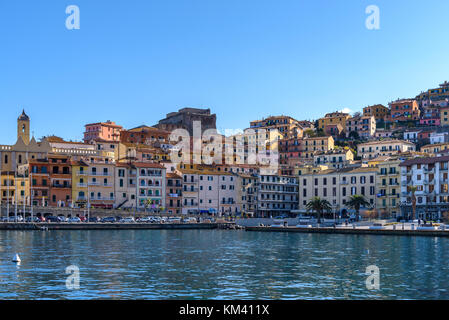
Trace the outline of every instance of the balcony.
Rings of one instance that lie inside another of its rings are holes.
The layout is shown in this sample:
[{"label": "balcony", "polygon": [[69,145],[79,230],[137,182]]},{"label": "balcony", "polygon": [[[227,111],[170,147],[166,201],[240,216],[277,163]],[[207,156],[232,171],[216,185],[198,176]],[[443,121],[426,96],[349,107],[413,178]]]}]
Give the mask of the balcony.
[{"label": "balcony", "polygon": [[106,176],[108,177],[113,175],[110,173],[105,172],[101,173],[97,172],[91,172],[90,175],[93,176]]},{"label": "balcony", "polygon": [[198,188],[195,188],[191,189],[183,190],[184,193],[190,193],[188,192],[192,193],[195,193],[199,191],[199,190]]},{"label": "balcony", "polygon": [[94,197],[96,198],[91,198],[92,201],[114,201],[115,199],[115,197]]},{"label": "balcony", "polygon": [[82,188],[86,188],[87,186],[87,184],[85,183],[79,183],[78,182],[77,187]]},{"label": "balcony", "polygon": [[62,184],[52,184],[52,188],[65,188],[63,189],[67,188],[71,188],[71,185],[69,184],[66,185]]},{"label": "balcony", "polygon": [[76,175],[79,176],[86,176],[89,174],[87,172],[83,171],[77,171]]}]

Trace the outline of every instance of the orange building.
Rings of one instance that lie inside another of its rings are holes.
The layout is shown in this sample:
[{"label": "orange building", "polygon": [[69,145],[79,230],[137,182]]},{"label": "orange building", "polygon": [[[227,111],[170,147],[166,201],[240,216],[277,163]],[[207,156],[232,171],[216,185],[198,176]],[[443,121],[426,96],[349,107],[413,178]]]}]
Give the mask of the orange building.
[{"label": "orange building", "polygon": [[107,122],[102,122],[89,124],[85,125],[84,140],[87,143],[93,140],[113,141],[117,142],[120,141],[120,134],[122,127],[118,125],[114,122],[108,120]]},{"label": "orange building", "polygon": [[416,100],[412,99],[400,99],[389,103],[390,109],[390,115],[387,116],[387,120],[392,122],[411,121],[415,121],[420,119],[420,112],[418,104]]},{"label": "orange building", "polygon": [[61,156],[53,155],[48,157],[49,172],[50,182],[50,198],[49,205],[56,207],[66,207],[71,205],[72,197],[72,177],[71,162],[69,156]]},{"label": "orange building", "polygon": [[50,185],[49,164],[47,160],[33,160],[29,162],[30,172],[29,177],[30,181],[31,201],[34,206],[48,206],[49,193],[50,189]]},{"label": "orange building", "polygon": [[166,209],[167,213],[172,214],[180,214],[182,210],[182,177],[175,173],[166,173]]}]

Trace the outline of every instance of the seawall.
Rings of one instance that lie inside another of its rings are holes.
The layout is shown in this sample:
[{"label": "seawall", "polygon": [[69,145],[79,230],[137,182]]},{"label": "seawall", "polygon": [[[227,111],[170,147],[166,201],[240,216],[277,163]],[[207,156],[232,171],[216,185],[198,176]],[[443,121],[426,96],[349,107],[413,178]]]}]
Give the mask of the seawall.
[{"label": "seawall", "polygon": [[310,228],[284,227],[246,227],[245,230],[248,231],[271,232],[284,232],[307,233],[314,233],[337,234],[349,234],[372,235],[382,235],[405,236],[420,236],[443,237],[449,237],[449,231],[437,230],[390,230],[386,229],[382,230],[374,229],[354,229],[350,228],[346,229],[340,228],[316,228],[318,227]]}]

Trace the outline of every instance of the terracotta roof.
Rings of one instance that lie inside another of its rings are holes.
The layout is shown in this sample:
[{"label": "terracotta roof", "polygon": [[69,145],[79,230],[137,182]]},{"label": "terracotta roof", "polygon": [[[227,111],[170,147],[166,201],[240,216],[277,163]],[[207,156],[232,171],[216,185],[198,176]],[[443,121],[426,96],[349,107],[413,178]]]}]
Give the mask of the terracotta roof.
[{"label": "terracotta roof", "polygon": [[441,156],[439,157],[432,157],[420,158],[416,158],[408,160],[406,160],[399,165],[401,166],[407,166],[417,164],[433,164],[439,162],[444,162],[449,161],[449,156]]},{"label": "terracotta roof", "polygon": [[182,179],[182,178],[179,174],[171,172],[169,173],[167,173],[166,176],[167,178]]},{"label": "terracotta roof", "polygon": [[151,168],[166,169],[166,168],[158,163],[151,163],[137,162],[131,163],[138,168]]}]

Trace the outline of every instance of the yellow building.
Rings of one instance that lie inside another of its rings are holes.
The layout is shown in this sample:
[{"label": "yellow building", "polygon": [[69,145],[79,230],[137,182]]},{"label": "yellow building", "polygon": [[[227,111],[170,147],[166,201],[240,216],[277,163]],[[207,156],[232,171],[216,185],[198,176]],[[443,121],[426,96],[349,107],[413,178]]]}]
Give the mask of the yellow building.
[{"label": "yellow building", "polygon": [[429,154],[433,154],[441,152],[441,151],[449,149],[449,143],[440,143],[438,144],[429,144],[421,147],[421,152],[427,153]]},{"label": "yellow building", "polygon": [[300,148],[301,158],[307,159],[311,159],[313,162],[314,155],[320,152],[326,152],[334,149],[334,140],[332,136],[326,136],[324,137],[317,137],[305,138],[300,141]]},{"label": "yellow building", "polygon": [[400,215],[400,199],[401,181],[399,164],[403,161],[396,159],[398,160],[389,160],[378,163],[378,169],[376,177],[376,189],[377,191],[376,206],[379,216],[386,217],[384,216],[392,217],[396,217]]},{"label": "yellow building", "polygon": [[295,166],[293,169],[294,176],[299,176],[304,175],[315,174],[329,169],[329,166],[325,165],[305,165],[301,166]]},{"label": "yellow building", "polygon": [[449,107],[445,107],[440,109],[440,125],[443,126],[448,126],[449,124]]},{"label": "yellow building", "polygon": [[346,121],[351,117],[348,113],[338,112],[332,112],[334,113],[330,113],[326,114],[324,118],[322,118],[318,119],[318,128],[323,130],[324,131],[327,125],[335,125],[340,124],[343,129],[344,132],[346,132]]},{"label": "yellow building", "polygon": [[87,184],[88,180],[89,166],[82,161],[72,161],[72,197],[75,207],[86,207],[87,202],[88,188]]},{"label": "yellow building", "polygon": [[0,182],[1,204],[8,204],[6,203],[12,204],[14,203],[15,191],[15,177],[14,172],[9,172],[5,171],[1,173]]},{"label": "yellow building", "polygon": [[278,131],[284,138],[289,138],[297,135],[302,136],[303,131],[303,127],[301,125],[300,121],[288,116],[271,116],[262,120],[250,121],[250,129],[258,129],[263,128],[269,131],[274,129]]},{"label": "yellow building", "polygon": [[383,120],[388,115],[390,111],[389,108],[379,104],[371,106],[370,106],[363,108],[363,116],[374,116],[376,120]]}]

